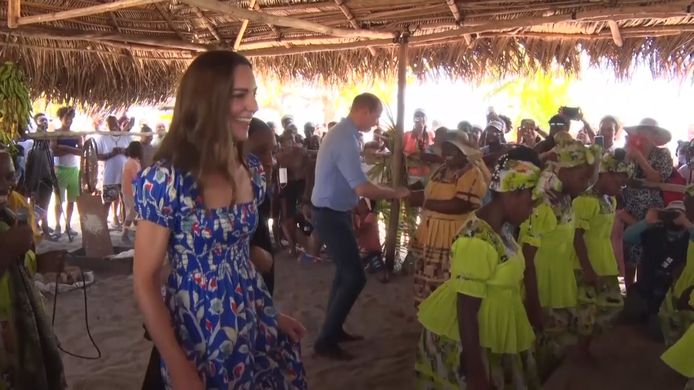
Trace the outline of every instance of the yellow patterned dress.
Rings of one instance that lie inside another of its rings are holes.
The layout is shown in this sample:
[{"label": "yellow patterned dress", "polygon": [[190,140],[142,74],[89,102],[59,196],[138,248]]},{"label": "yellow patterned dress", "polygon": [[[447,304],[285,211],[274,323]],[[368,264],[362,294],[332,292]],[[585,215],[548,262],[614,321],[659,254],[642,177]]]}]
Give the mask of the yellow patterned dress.
[{"label": "yellow patterned dress", "polygon": [[[451,244],[455,235],[472,211],[462,214],[443,214],[424,208],[421,215],[421,220],[411,244],[410,251],[415,258],[414,289],[415,304],[419,304],[424,299],[450,276],[450,263],[449,256]],[[444,164],[432,174],[424,192],[425,200],[449,200],[457,198],[462,199],[473,205],[473,209],[479,208],[482,198],[486,192],[488,184],[483,173],[475,165],[467,164],[463,169],[452,170]]]},{"label": "yellow patterned dress", "polygon": [[429,390],[438,389],[466,389],[466,374],[460,358],[463,349],[459,334],[457,304],[458,295],[462,294],[481,299],[477,318],[463,321],[478,321],[479,341],[484,353],[482,360],[486,366],[489,381],[495,388],[534,389],[540,387],[533,356],[531,351],[535,338],[523,304],[521,288],[525,264],[519,247],[511,235],[500,236],[484,221],[472,216],[464,224],[451,249],[451,277],[419,305],[418,317],[423,328],[416,355],[417,388]]},{"label": "yellow patterned dress", "polygon": [[575,227],[584,231],[584,239],[590,264],[598,277],[595,285],[590,285],[583,282],[581,267],[577,254],[573,253],[574,264],[578,286],[577,329],[578,333],[586,336],[601,332],[614,323],[623,306],[623,301],[617,277],[619,273],[617,262],[611,240],[611,235],[616,213],[616,201],[614,197],[604,196],[591,192],[579,196],[573,200],[573,206],[575,217]]},{"label": "yellow patterned dress", "polygon": [[522,224],[519,238],[520,242],[537,248],[534,262],[535,264],[539,300],[545,318],[544,329],[538,336],[537,356],[539,372],[543,378],[556,367],[563,358],[568,347],[577,342],[576,329],[577,284],[575,276],[573,259],[574,217],[572,202],[569,196],[562,196],[554,205],[545,200],[535,208],[530,218]]}]

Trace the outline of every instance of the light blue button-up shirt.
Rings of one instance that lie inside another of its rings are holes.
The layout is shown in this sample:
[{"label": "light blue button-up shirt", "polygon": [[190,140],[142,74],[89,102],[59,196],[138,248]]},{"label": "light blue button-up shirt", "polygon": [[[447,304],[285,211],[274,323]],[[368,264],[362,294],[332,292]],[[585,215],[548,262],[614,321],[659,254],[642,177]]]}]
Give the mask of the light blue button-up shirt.
[{"label": "light blue button-up shirt", "polygon": [[358,135],[359,131],[351,119],[345,118],[328,132],[320,146],[317,157],[314,186],[311,199],[312,203],[315,207],[323,207],[339,211],[349,211],[357,205],[359,199],[354,189],[368,180],[361,167],[360,152],[358,141]]}]

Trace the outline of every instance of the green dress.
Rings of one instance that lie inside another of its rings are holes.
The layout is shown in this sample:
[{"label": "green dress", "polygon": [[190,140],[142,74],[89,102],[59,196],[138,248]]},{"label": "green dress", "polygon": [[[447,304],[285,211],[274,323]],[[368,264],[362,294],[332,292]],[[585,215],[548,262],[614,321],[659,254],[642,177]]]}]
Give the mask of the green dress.
[{"label": "green dress", "polygon": [[677,310],[677,303],[684,292],[694,285],[694,242],[691,237],[688,246],[686,263],[684,268],[681,273],[664,299],[659,312],[659,317],[666,346],[670,346],[681,337],[694,322],[694,311],[688,310]]},{"label": "green dress", "polygon": [[590,285],[583,282],[581,267],[577,254],[573,250],[573,256],[578,288],[577,328],[578,334],[589,335],[603,331],[614,323],[623,306],[623,300],[617,277],[619,273],[616,259],[611,239],[612,229],[616,214],[616,198],[600,195],[593,192],[589,192],[574,199],[573,204],[576,228],[584,231],[584,239],[590,264],[598,277],[595,285]]},{"label": "green dress", "polygon": [[480,298],[481,302],[477,317],[480,345],[486,353],[482,358],[486,365],[490,381],[498,388],[521,386],[529,388],[539,388],[533,356],[531,352],[535,337],[527,317],[522,299],[521,287],[525,264],[518,245],[511,236],[500,236],[484,221],[472,216],[462,227],[451,248],[451,277],[420,304],[418,316],[423,329],[417,352],[416,368],[418,389],[465,389],[465,373],[460,361],[462,349],[458,327],[457,299],[459,294]]},{"label": "green dress", "polygon": [[[694,324],[692,324],[684,334],[661,356],[662,361],[685,377],[690,378],[684,390],[694,390]],[[689,305],[694,308],[694,293],[691,293],[689,299]]]}]

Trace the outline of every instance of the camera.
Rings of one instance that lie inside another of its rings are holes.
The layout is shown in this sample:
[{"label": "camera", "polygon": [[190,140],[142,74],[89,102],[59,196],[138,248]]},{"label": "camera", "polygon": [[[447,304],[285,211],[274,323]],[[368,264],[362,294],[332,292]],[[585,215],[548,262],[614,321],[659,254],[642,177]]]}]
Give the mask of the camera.
[{"label": "camera", "polygon": [[670,230],[679,230],[679,228],[674,222],[680,214],[681,212],[676,210],[668,209],[658,210],[658,218],[662,223],[664,227]]},{"label": "camera", "polygon": [[559,113],[564,116],[571,120],[578,120],[581,114],[581,109],[578,107],[569,107],[563,106],[559,108]]}]

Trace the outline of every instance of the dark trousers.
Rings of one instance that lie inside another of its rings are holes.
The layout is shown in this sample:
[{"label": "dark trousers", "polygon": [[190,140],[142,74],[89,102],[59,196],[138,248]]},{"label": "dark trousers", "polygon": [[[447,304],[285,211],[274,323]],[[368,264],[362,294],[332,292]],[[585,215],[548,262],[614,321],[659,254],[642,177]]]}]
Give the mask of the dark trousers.
[{"label": "dark trousers", "polygon": [[341,212],[325,208],[314,208],[313,217],[316,230],[320,232],[321,239],[326,244],[328,253],[332,258],[336,267],[336,271],[331,290],[326,311],[326,317],[320,334],[317,343],[330,344],[336,344],[344,322],[365,284],[366,279],[360,257],[358,248],[353,229],[351,212]]}]

